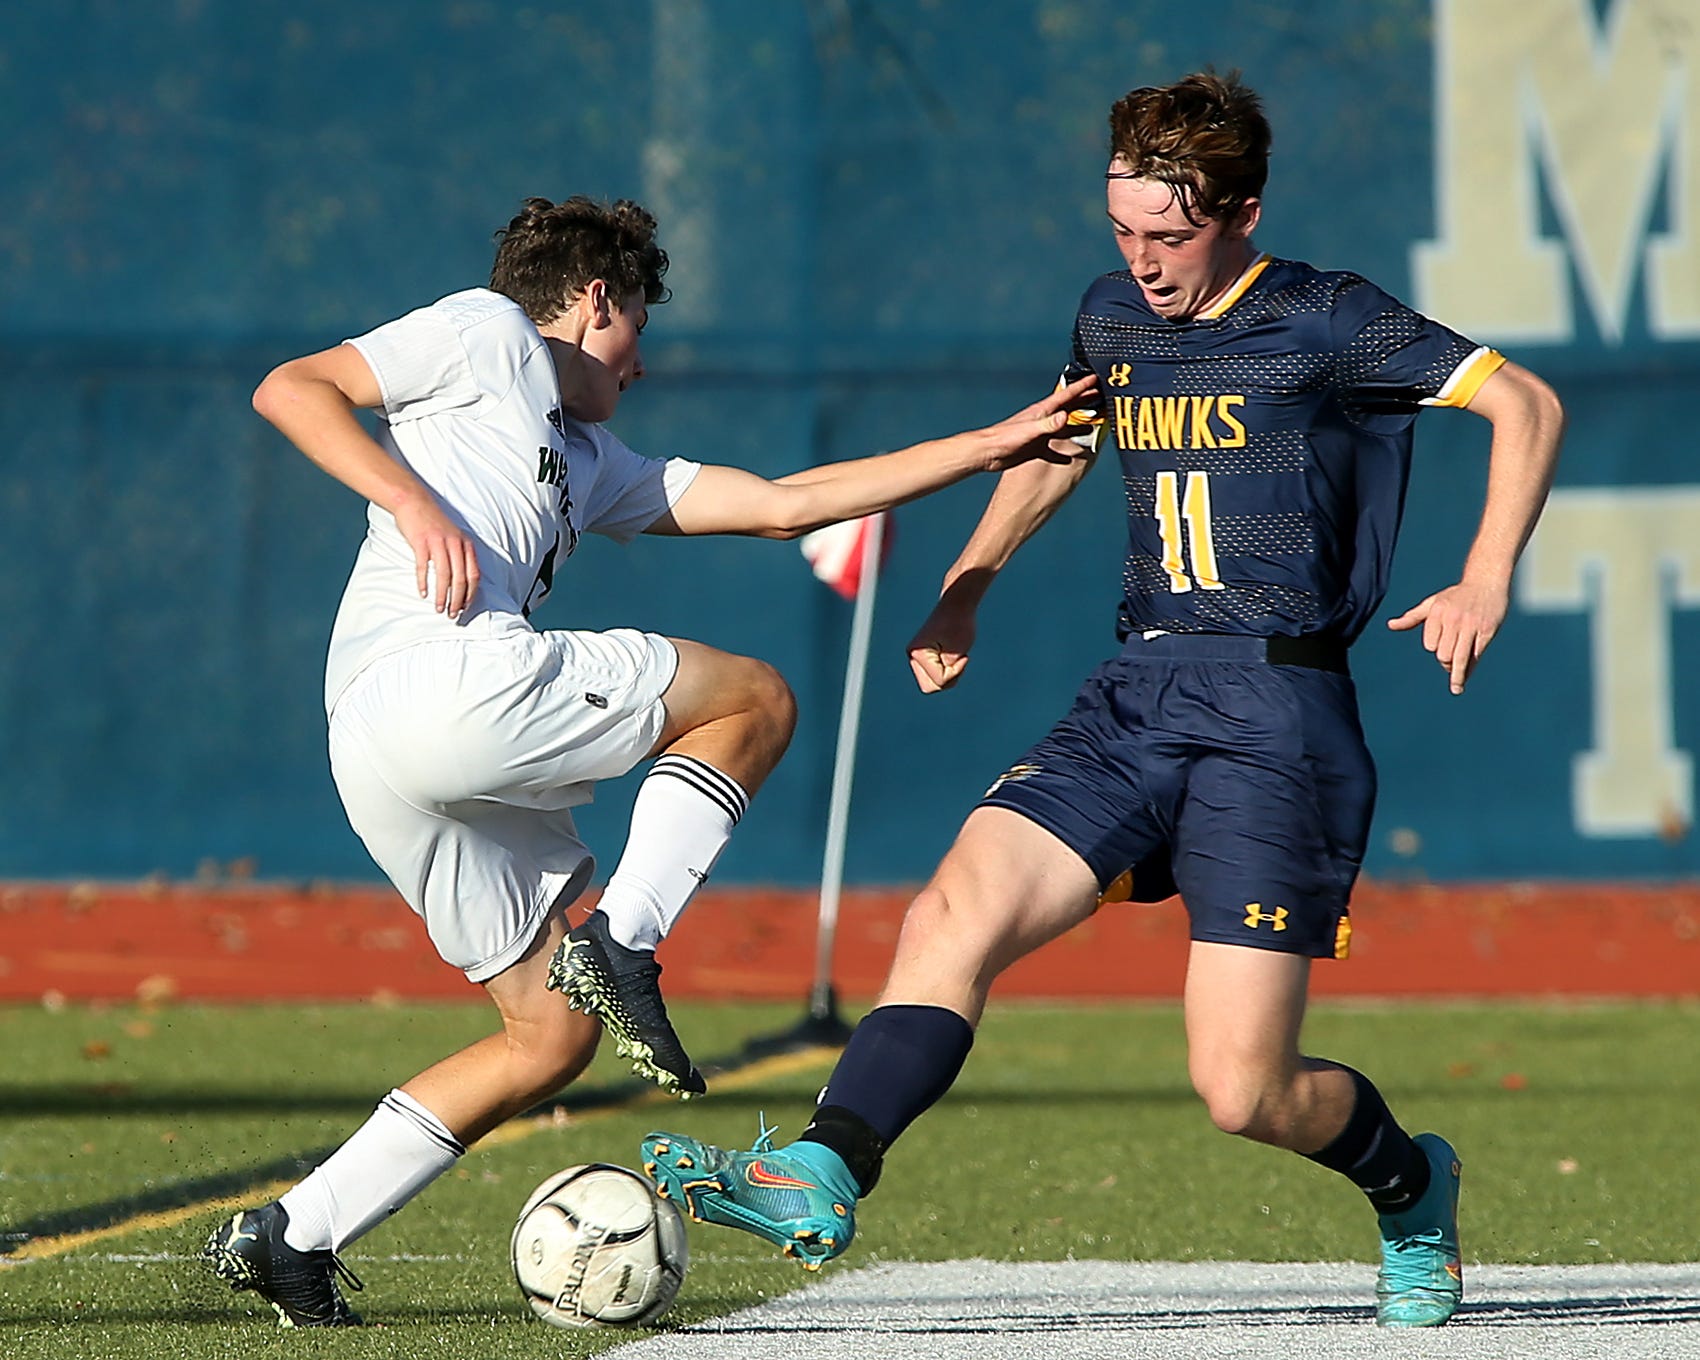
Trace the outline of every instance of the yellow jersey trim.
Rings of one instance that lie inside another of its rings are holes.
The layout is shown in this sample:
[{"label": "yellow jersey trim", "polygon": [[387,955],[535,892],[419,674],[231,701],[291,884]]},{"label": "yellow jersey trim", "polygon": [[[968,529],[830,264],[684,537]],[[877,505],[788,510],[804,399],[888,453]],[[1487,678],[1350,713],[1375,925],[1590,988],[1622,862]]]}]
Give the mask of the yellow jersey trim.
[{"label": "yellow jersey trim", "polygon": [[1196,320],[1209,320],[1219,318],[1240,299],[1272,261],[1268,253],[1261,253],[1218,302],[1197,314]]},{"label": "yellow jersey trim", "polygon": [[1420,404],[1461,409],[1466,407],[1487,380],[1507,362],[1505,356],[1487,347],[1479,347],[1462,363],[1434,397],[1423,400]]}]

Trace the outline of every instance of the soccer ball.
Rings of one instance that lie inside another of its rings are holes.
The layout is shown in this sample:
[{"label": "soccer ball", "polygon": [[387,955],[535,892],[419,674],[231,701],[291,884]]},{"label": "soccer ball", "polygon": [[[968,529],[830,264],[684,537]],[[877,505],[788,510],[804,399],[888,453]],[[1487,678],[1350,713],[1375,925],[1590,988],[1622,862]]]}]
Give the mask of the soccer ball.
[{"label": "soccer ball", "polygon": [[516,1280],[532,1311],[547,1324],[564,1328],[650,1324],[670,1306],[682,1283],[689,1253],[682,1216],[674,1205],[658,1197],[648,1182],[632,1170],[601,1163],[571,1166],[547,1178],[532,1194],[520,1212],[511,1238],[511,1258]]}]

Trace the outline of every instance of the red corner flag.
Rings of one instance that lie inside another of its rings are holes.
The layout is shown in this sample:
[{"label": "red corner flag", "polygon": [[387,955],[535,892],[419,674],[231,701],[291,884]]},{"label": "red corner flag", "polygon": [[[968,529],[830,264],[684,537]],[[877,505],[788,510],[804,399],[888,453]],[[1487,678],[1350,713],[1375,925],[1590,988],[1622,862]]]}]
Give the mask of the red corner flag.
[{"label": "red corner flag", "polygon": [[883,564],[890,551],[894,526],[889,512],[880,512],[876,515],[830,525],[804,535],[800,541],[802,552],[817,577],[847,599],[855,599],[861,587],[864,561],[875,521],[880,521],[880,544],[879,563]]}]

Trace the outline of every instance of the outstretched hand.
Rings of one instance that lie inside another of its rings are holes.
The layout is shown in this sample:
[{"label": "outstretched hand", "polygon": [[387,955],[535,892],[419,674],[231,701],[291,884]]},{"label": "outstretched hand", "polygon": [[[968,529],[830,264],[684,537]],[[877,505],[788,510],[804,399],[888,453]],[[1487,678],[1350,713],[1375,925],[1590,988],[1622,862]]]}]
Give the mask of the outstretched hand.
[{"label": "outstretched hand", "polygon": [[1476,664],[1502,624],[1509,607],[1509,588],[1460,582],[1424,599],[1388,624],[1392,630],[1403,631],[1422,626],[1422,644],[1449,674],[1450,691],[1461,695]]},{"label": "outstretched hand", "polygon": [[1035,458],[1058,464],[1074,463],[1090,455],[1072,439],[1057,437],[1066,426],[1069,410],[1086,403],[1096,389],[1097,376],[1088,374],[1075,382],[1061,387],[984,431],[993,441],[987,470],[1000,471]]},{"label": "outstretched hand", "polygon": [[436,502],[428,497],[411,501],[395,511],[396,526],[415,553],[416,581],[421,599],[430,599],[436,611],[457,619],[471,601],[481,578],[473,539],[451,521]]}]

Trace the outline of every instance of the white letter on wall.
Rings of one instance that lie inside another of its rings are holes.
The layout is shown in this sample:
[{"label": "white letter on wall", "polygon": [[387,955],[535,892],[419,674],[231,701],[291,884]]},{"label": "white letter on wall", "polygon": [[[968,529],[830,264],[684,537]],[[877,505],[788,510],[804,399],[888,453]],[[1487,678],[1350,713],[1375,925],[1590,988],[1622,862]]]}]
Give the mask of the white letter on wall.
[{"label": "white letter on wall", "polygon": [[[1418,307],[1479,340],[1567,342],[1575,337],[1567,254],[1599,331],[1612,344],[1622,339],[1637,273],[1646,261],[1649,325],[1660,338],[1700,336],[1700,45],[1695,0],[1614,0],[1602,31],[1591,0],[1436,0],[1436,240],[1414,245],[1412,265]],[[1563,243],[1541,238],[1537,165],[1559,219]],[[1656,190],[1668,166],[1669,231],[1649,240]]]},{"label": "white letter on wall", "polygon": [[1578,831],[1591,836],[1653,836],[1693,823],[1693,772],[1691,755],[1675,748],[1669,610],[1700,607],[1700,486],[1625,490],[1558,490],[1550,499],[1518,574],[1518,602],[1532,611],[1587,611],[1591,616],[1593,747],[1573,760],[1573,812]]}]

